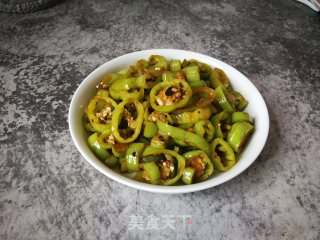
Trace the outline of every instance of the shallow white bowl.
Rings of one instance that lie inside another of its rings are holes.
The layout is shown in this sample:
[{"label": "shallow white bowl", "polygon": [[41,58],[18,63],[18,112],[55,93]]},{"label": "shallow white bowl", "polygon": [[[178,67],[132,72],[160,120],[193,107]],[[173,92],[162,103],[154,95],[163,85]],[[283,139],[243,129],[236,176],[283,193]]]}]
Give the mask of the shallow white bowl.
[{"label": "shallow white bowl", "polygon": [[[177,194],[197,191],[213,187],[223,183],[235,177],[242,172],[252,164],[261,152],[267,139],[269,128],[269,119],[267,107],[260,93],[250,80],[241,73],[226,63],[205,55],[188,51],[169,49],[153,49],[135,52],[118,57],[104,64],[93,71],[90,75],[85,78],[76,91],[72,99],[69,110],[69,126],[72,138],[76,146],[85,159],[100,172],[112,179],[128,186],[147,191],[159,193]],[[92,152],[89,148],[87,142],[87,134],[82,125],[82,115],[85,107],[96,92],[95,87],[104,75],[109,72],[114,72],[127,67],[133,64],[140,59],[146,59],[153,54],[162,55],[168,59],[195,59],[210,65],[210,66],[220,68],[224,70],[229,78],[234,89],[242,93],[249,102],[248,107],[244,110],[254,118],[255,130],[250,140],[244,150],[235,166],[229,171],[222,173],[217,173],[209,179],[203,182],[191,185],[177,186],[157,186],[136,181],[128,178],[114,171],[103,164]]]}]

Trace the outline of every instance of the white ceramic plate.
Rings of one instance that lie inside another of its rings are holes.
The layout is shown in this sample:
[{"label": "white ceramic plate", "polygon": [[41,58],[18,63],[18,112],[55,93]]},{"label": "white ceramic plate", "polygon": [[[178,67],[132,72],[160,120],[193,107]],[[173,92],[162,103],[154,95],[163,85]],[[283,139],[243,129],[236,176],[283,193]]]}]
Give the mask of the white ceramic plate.
[{"label": "white ceramic plate", "polygon": [[[69,110],[69,126],[72,138],[76,146],[85,159],[94,167],[103,174],[116,181],[131,187],[151,192],[172,194],[192,192],[213,187],[223,183],[235,177],[249,167],[256,159],[262,150],[267,139],[269,128],[269,119],[267,107],[261,95],[257,89],[247,77],[229,65],[214,58],[201,54],[189,51],[169,49],[153,49],[135,52],[121,56],[107,62],[93,71],[90,75],[85,78],[76,91],[72,99]],[[177,186],[158,186],[139,182],[128,178],[120,174],[115,172],[106,166],[92,153],[87,144],[87,134],[82,125],[82,115],[85,107],[96,92],[95,87],[104,75],[109,72],[114,72],[127,67],[133,64],[140,59],[146,59],[153,54],[162,55],[168,59],[195,59],[210,65],[210,66],[220,68],[225,71],[231,82],[233,88],[243,94],[245,98],[249,101],[249,106],[244,110],[254,118],[255,130],[250,140],[244,150],[235,166],[227,172],[214,174],[211,178],[203,182],[191,185]]]}]

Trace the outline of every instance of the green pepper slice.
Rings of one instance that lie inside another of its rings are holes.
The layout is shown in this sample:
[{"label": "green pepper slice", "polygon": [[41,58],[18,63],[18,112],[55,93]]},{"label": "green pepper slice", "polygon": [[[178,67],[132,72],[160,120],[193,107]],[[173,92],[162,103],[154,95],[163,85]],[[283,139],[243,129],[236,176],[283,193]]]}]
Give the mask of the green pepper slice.
[{"label": "green pepper slice", "polygon": [[173,112],[176,113],[181,113],[194,111],[198,109],[209,105],[209,107],[214,100],[216,95],[214,90],[208,87],[194,87],[196,88],[192,88],[192,97],[189,103],[190,106],[186,108],[180,108]]},{"label": "green pepper slice", "polygon": [[84,127],[87,131],[94,132],[96,131],[91,124],[88,117],[86,113],[84,113],[82,119],[82,123]]},{"label": "green pepper slice", "polygon": [[195,123],[194,127],[196,134],[197,134],[205,139],[206,141],[211,142],[214,136],[215,129],[212,124],[209,120],[202,120],[196,123]]},{"label": "green pepper slice", "polygon": [[125,166],[121,166],[121,171],[125,170],[128,172],[135,172],[139,170],[139,164],[140,160],[139,159],[141,158],[145,145],[144,143],[131,143],[129,147],[126,152],[125,161],[124,161],[121,163],[126,165]]},{"label": "green pepper slice", "polygon": [[190,87],[193,89],[197,87],[206,87],[206,82],[202,80],[198,81],[189,82]]},{"label": "green pepper slice", "polygon": [[172,119],[174,124],[178,124],[195,123],[201,120],[207,120],[209,119],[211,115],[211,111],[210,107],[205,107],[201,108],[198,108],[198,109],[191,112],[173,113],[171,115]]},{"label": "green pepper slice", "polygon": [[155,162],[148,162],[150,163],[146,163],[142,164],[143,171],[142,176],[141,176],[143,180],[148,182],[154,185],[158,185],[161,181],[161,175],[160,170],[158,166]]},{"label": "green pepper slice", "polygon": [[224,86],[220,85],[215,90],[216,95],[216,99],[220,107],[224,110],[230,113],[232,113],[236,111],[234,103],[234,98],[228,91]]},{"label": "green pepper slice", "polygon": [[143,136],[147,138],[151,138],[155,136],[158,132],[158,128],[156,123],[149,121],[144,121],[143,124],[144,125],[143,132]]},{"label": "green pepper slice", "polygon": [[218,113],[211,118],[210,120],[212,123],[215,130],[214,138],[225,138],[226,134],[227,131],[230,130],[231,126],[228,124],[229,120],[229,114],[227,111],[223,111],[219,113]]},{"label": "green pepper slice", "polygon": [[232,114],[232,123],[234,123],[242,120],[245,121],[251,122],[249,114],[245,112],[235,112],[233,113]]},{"label": "green pepper slice", "polygon": [[113,167],[117,165],[118,161],[118,159],[114,156],[113,156],[105,149],[99,144],[98,139],[98,133],[96,132],[89,136],[88,141],[89,148],[93,151],[96,156],[101,160],[109,167]]},{"label": "green pepper slice", "polygon": [[165,136],[157,134],[157,135],[154,136],[151,140],[150,146],[153,147],[158,148],[165,149],[169,138],[168,136]]},{"label": "green pepper slice", "polygon": [[193,182],[194,177],[195,173],[195,169],[191,167],[186,167],[183,173],[182,177],[182,181],[187,185],[192,184]]},{"label": "green pepper slice", "polygon": [[205,180],[210,176],[211,176],[214,170],[214,167],[210,159],[206,153],[204,151],[200,150],[195,150],[184,153],[183,156],[186,160],[186,165],[187,167],[191,167],[195,170],[194,177],[195,180],[200,182]]},{"label": "green pepper slice", "polygon": [[109,143],[108,140],[110,136],[111,132],[111,129],[108,130],[98,135],[98,142],[101,147],[105,149],[110,149],[112,148],[112,144]]},{"label": "green pepper slice", "polygon": [[210,156],[215,168],[220,171],[225,172],[223,171],[227,171],[230,169],[234,166],[236,162],[235,159],[235,155],[232,148],[230,147],[228,143],[221,138],[216,138],[211,142],[210,147]]},{"label": "green pepper slice", "polygon": [[95,154],[98,158],[102,160],[106,159],[109,155],[109,154],[106,149],[102,148],[100,144],[98,142],[98,133],[96,132],[89,136],[88,141],[89,147]]},{"label": "green pepper slice", "polygon": [[[141,129],[143,122],[144,109],[142,105],[139,101],[132,99],[126,99],[117,106],[114,111],[112,118],[112,131],[114,136],[119,142],[124,143],[128,143],[134,141],[138,136],[141,130]],[[133,131],[133,134],[127,138],[120,135],[119,127],[122,117],[124,117],[127,122],[128,126],[128,130]],[[130,112],[126,109],[125,110],[126,105],[130,105],[128,104],[133,104],[135,108],[136,112],[136,117],[134,118]]]},{"label": "green pepper slice", "polygon": [[243,96],[241,93],[235,91],[231,91],[231,94],[234,96],[235,100],[235,105],[237,109],[237,110],[241,111],[245,109],[248,104],[248,102]]},{"label": "green pepper slice", "polygon": [[194,146],[206,152],[207,153],[209,153],[209,145],[207,141],[203,138],[194,133],[187,131],[181,129],[170,125],[166,123],[160,121],[156,123],[158,124],[159,132],[161,135],[170,136],[179,140],[182,140],[189,144],[190,146]]},{"label": "green pepper slice", "polygon": [[121,74],[117,73],[109,73],[107,74],[106,74],[96,87],[98,89],[105,89],[107,88],[121,77]]},{"label": "green pepper slice", "polygon": [[214,68],[210,77],[210,81],[213,87],[216,88],[220,86],[222,86],[226,88],[229,88],[230,86],[229,80],[227,76],[224,71],[218,68]]},{"label": "green pepper slice", "polygon": [[189,61],[191,66],[192,65],[197,65],[199,68],[200,78],[204,80],[208,80],[209,79],[212,72],[212,68],[209,65],[202,62],[196,61],[198,60],[191,59]]},{"label": "green pepper slice", "polygon": [[248,138],[251,134],[253,132],[254,128],[251,124],[246,121],[237,121],[237,122],[233,124],[227,136],[227,141],[232,148],[236,153],[240,153],[242,150],[244,145]]},{"label": "green pepper slice", "polygon": [[181,61],[179,60],[173,60],[175,59],[171,60],[169,65],[170,67],[170,71],[175,72],[177,72],[181,70]]},{"label": "green pepper slice", "polygon": [[[146,163],[149,167],[152,163],[152,167],[151,171],[147,171],[147,174],[148,180],[153,184],[172,185],[178,181],[182,176],[185,166],[185,159],[180,155],[174,151],[165,149],[160,149],[151,147],[147,147],[143,153],[143,157],[151,155],[163,155],[165,159],[163,159],[157,164],[154,162]],[[144,170],[146,171],[145,164],[142,164]],[[150,175],[157,176],[154,178],[149,176]],[[177,164],[176,165],[174,159],[176,159]],[[151,182],[151,177],[152,179],[155,183]],[[154,167],[157,166],[158,170]],[[149,173],[152,172],[152,174]]]},{"label": "green pepper slice", "polygon": [[165,72],[163,72],[162,75],[162,80],[163,82],[176,79],[175,74],[171,72],[167,71]]},{"label": "green pepper slice", "polygon": [[136,78],[131,78],[133,77],[130,78],[120,79],[115,82],[111,85],[109,89],[111,97],[117,100],[120,99],[124,100],[129,98],[133,99],[140,100],[144,97],[144,89],[137,86]]},{"label": "green pepper slice", "polygon": [[149,66],[150,65],[154,65],[160,62],[161,61],[166,61],[166,58],[160,55],[151,55],[148,59]]},{"label": "green pepper slice", "polygon": [[153,75],[149,72],[147,72],[142,74],[136,78],[136,83],[137,87],[145,89],[150,89],[155,85],[160,82],[161,79],[160,78]]},{"label": "green pepper slice", "polygon": [[109,91],[104,89],[100,89],[98,90],[96,95],[99,96],[106,97],[110,97]]},{"label": "green pepper slice", "polygon": [[183,69],[185,73],[186,77],[189,82],[196,81],[200,81],[200,77],[199,68],[198,66],[188,66]]},{"label": "green pepper slice", "polygon": [[111,127],[111,121],[114,110],[117,106],[116,102],[112,99],[107,97],[100,96],[96,96],[91,99],[91,100],[86,110],[86,113],[92,126],[95,130],[99,132],[103,132],[109,130]]},{"label": "green pepper slice", "polygon": [[172,80],[168,81],[159,83],[152,88],[150,94],[150,103],[153,108],[154,109],[160,112],[168,113],[174,111],[175,109],[184,107],[190,99],[192,95],[192,91],[190,87],[187,82],[178,80]]}]

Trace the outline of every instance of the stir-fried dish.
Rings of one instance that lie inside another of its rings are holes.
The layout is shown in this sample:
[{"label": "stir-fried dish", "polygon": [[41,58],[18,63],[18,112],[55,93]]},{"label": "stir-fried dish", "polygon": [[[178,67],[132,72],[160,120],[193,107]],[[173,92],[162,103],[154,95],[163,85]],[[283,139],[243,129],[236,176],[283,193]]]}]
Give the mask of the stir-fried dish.
[{"label": "stir-fried dish", "polygon": [[96,87],[98,92],[91,100],[85,110],[83,117],[83,125],[90,134],[88,141],[89,147],[98,158],[109,167],[123,173],[131,173],[132,178],[139,181],[157,185],[177,185],[197,183],[206,180],[217,171],[224,172],[232,168],[236,163],[238,158],[254,129],[252,118],[244,110],[248,104],[247,100],[238,92],[233,89],[228,77],[224,71],[193,59],[183,61],[175,59],[169,60],[162,56],[156,55],[151,55],[148,60],[141,59],[128,68],[115,73],[107,73]]}]

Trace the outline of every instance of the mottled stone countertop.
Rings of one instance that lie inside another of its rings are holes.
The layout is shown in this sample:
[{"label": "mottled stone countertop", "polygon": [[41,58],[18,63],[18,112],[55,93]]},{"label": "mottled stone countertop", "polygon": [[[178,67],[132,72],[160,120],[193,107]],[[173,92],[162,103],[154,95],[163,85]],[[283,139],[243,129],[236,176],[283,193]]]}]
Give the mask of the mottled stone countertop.
[{"label": "mottled stone countertop", "polygon": [[[286,0],[184,1],[135,1],[71,0],[63,2],[49,9],[29,14],[19,15],[0,14],[0,233],[0,239],[195,239],[320,239],[320,27],[320,15],[295,1]],[[206,54],[226,62],[243,72],[260,90],[268,106],[271,121],[269,138],[262,153],[250,168],[234,179],[217,187],[195,193],[178,195],[160,195],[136,190],[109,179],[94,169],[79,153],[73,143],[68,128],[67,117],[70,100],[78,85],[94,68],[113,58],[133,51],[152,48],[173,48],[190,50]]]}]

